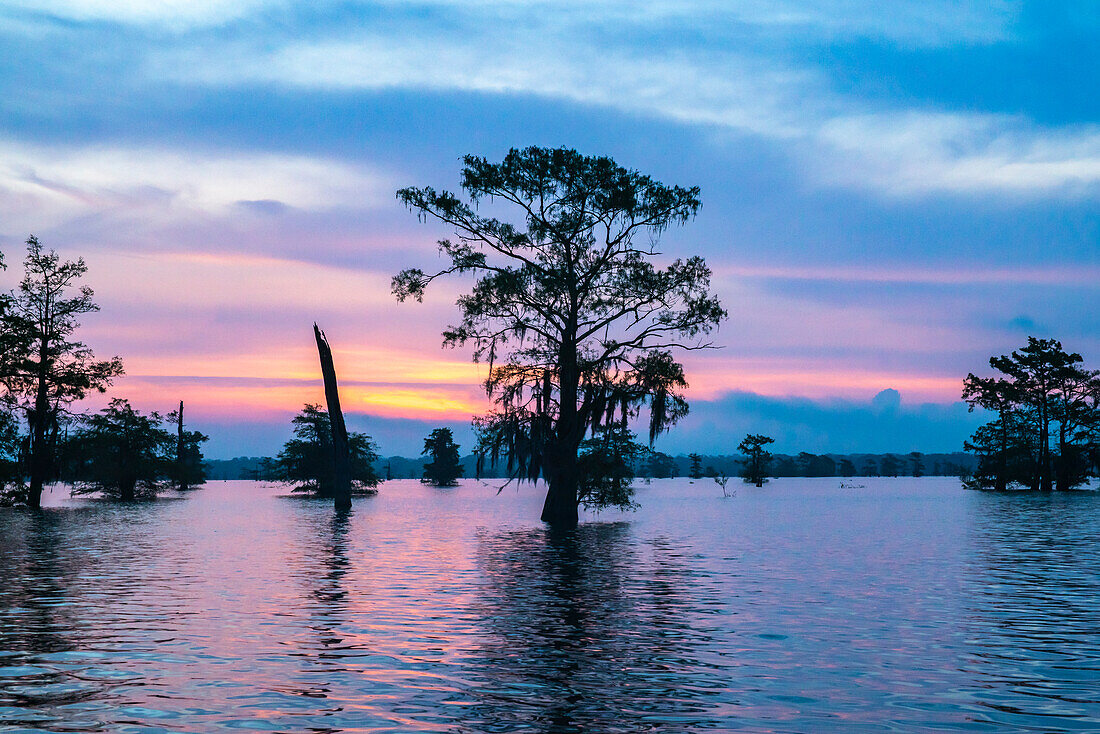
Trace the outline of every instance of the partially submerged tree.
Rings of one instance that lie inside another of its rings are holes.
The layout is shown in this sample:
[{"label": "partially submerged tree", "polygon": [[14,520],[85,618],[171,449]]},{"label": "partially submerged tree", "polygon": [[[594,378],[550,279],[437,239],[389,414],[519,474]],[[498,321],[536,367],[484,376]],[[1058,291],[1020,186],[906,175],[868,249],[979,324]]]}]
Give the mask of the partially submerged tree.
[{"label": "partially submerged tree", "polygon": [[101,493],[105,496],[125,501],[152,497],[168,486],[174,460],[175,439],[163,426],[164,418],[156,412],[144,414],[132,408],[127,400],[115,398],[103,410],[80,419],[81,426],[66,442],[67,465],[63,477],[73,483],[73,494]]},{"label": "partially submerged tree", "polygon": [[620,423],[598,428],[593,436],[581,442],[578,461],[578,500],[581,506],[597,511],[612,507],[624,510],[634,509],[638,506],[633,500],[634,465],[649,452],[647,448],[635,440],[635,435]]},{"label": "partially submerged tree", "polygon": [[175,425],[176,431],[174,463],[171,472],[171,479],[178,490],[185,491],[205,483],[206,479],[201,444],[209,440],[209,437],[197,431],[189,431],[184,429],[184,402],[180,401],[179,408],[166,416],[168,422]]},{"label": "partially submerged tree", "polygon": [[[10,329],[10,311],[13,301],[12,293],[0,292],[0,505],[20,504],[25,501],[25,478],[20,458],[22,441],[19,430],[19,421],[16,415],[17,396],[11,388],[11,383],[18,374],[28,349],[26,329]],[[3,254],[0,252],[0,270],[6,270]]]},{"label": "partially submerged tree", "polygon": [[[276,481],[295,485],[293,491],[311,493],[320,497],[333,498],[335,485],[335,471],[332,446],[332,430],[328,413],[315,404],[306,404],[300,414],[293,418],[294,438],[287,442],[268,470],[269,476]],[[372,465],[379,458],[369,435],[353,432],[348,434],[350,474],[352,492],[371,495],[380,481]]]},{"label": "partially submerged tree", "polygon": [[912,476],[917,478],[925,476],[925,468],[923,458],[923,454],[920,452],[912,452],[908,455],[912,466]]},{"label": "partially submerged tree", "polygon": [[457,485],[457,479],[463,475],[464,469],[460,461],[459,446],[454,442],[452,431],[448,428],[439,428],[433,430],[425,440],[422,455],[431,456],[431,461],[424,466],[423,482],[442,487],[448,487]]},{"label": "partially submerged tree", "polygon": [[314,331],[322,373],[331,434],[330,443],[332,454],[332,494],[335,510],[345,511],[351,508],[352,483],[351,446],[340,403],[337,380],[331,348],[323,331],[314,323]]},{"label": "partially submerged tree", "polygon": [[1096,469],[1089,456],[1095,449],[1100,431],[1100,373],[1083,368],[1081,354],[1065,352],[1060,342],[1029,337],[1027,346],[1010,354],[990,358],[989,365],[1001,375],[983,378],[970,373],[964,381],[963,396],[971,410],[979,408],[992,412],[996,418],[977,430],[964,447],[978,456],[979,466],[968,484],[975,488],[1002,490],[1015,486],[1044,491],[1067,490],[1086,482]]},{"label": "partially submerged tree", "polygon": [[770,460],[772,455],[764,447],[775,442],[774,439],[760,434],[747,434],[737,448],[745,458],[742,462],[742,470],[741,475],[745,482],[754,484],[758,487],[762,487],[763,483],[767,481]]},{"label": "partially submerged tree", "polygon": [[60,423],[59,419],[70,404],[85,397],[91,391],[103,392],[123,370],[119,358],[103,361],[96,360],[91,349],[72,337],[79,326],[78,316],[98,310],[91,288],[77,283],[87,270],[84,260],[62,261],[55,251],[44,252],[37,238],[31,235],[27,241],[24,277],[2,316],[0,325],[6,340],[21,345],[19,353],[6,356],[11,361],[5,380],[11,396],[23,408],[27,420],[28,436],[26,472],[30,480],[24,500],[32,507],[39,507],[43,485],[55,471]]},{"label": "partially submerged tree", "polygon": [[[658,265],[657,236],[671,225],[687,223],[699,209],[699,189],[667,186],[604,157],[587,157],[569,149],[512,149],[500,164],[466,155],[461,181],[470,201],[430,188],[404,188],[397,198],[420,215],[433,217],[454,228],[456,240],[441,240],[439,248],[450,264],[430,276],[416,267],[394,277],[393,290],[398,299],[421,299],[426,286],[440,276],[470,272],[478,278],[471,292],[459,298],[461,321],[444,332],[445,345],[473,344],[475,359],[489,362],[485,387],[497,408],[478,422],[480,448],[494,457],[505,456],[513,476],[532,480],[544,475],[549,485],[541,519],[556,525],[576,525],[582,486],[593,480],[583,475],[579,454],[585,436],[635,417],[648,404],[650,441],[686,414],[688,407],[681,393],[687,381],[671,350],[709,347],[703,339],[727,314],[709,290],[710,271],[699,256]],[[514,209],[525,223],[522,227],[479,212],[480,203]]]},{"label": "partially submerged tree", "polygon": [[689,472],[689,477],[692,479],[699,479],[703,477],[702,459],[701,455],[692,452],[689,456],[690,463]]}]

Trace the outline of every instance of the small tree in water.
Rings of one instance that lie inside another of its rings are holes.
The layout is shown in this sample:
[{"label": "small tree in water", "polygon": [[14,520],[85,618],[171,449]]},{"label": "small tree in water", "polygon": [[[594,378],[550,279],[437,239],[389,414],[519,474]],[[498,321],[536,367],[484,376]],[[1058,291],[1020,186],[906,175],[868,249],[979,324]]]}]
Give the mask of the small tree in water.
[{"label": "small tree in water", "polygon": [[101,493],[105,496],[124,501],[155,497],[158,492],[167,487],[175,456],[175,437],[162,427],[165,418],[155,412],[144,414],[133,409],[127,400],[115,398],[100,412],[81,418],[82,427],[67,441],[66,462],[63,477],[73,482],[73,494]]},{"label": "small tree in water", "polygon": [[181,400],[179,409],[168,414],[165,420],[176,427],[175,450],[175,459],[172,466],[171,479],[178,490],[185,491],[205,483],[206,477],[201,445],[210,438],[198,431],[189,431],[184,429],[184,405]]},{"label": "small tree in water", "polygon": [[699,479],[703,477],[702,458],[698,453],[693,453],[688,456],[690,461],[689,476],[692,479]]},{"label": "small tree in water", "polygon": [[763,447],[773,443],[775,439],[759,434],[748,434],[739,445],[738,449],[746,458],[741,461],[742,465],[741,475],[745,482],[754,484],[758,487],[762,487],[763,483],[767,481],[767,475],[772,455]]},{"label": "small tree in water", "polygon": [[597,429],[596,435],[581,442],[578,465],[581,479],[578,488],[578,498],[581,505],[595,511],[607,508],[633,509],[638,506],[633,500],[634,465],[649,451],[646,447],[636,441],[634,434],[620,424]]},{"label": "small tree in water", "polygon": [[[331,426],[328,412],[315,404],[306,404],[300,414],[292,419],[295,438],[288,441],[269,468],[269,475],[274,480],[295,485],[293,491],[313,493],[318,496],[332,498],[335,485],[335,473]],[[372,465],[378,458],[372,439],[365,434],[348,432],[352,490],[362,494],[374,493],[379,479]]]},{"label": "small tree in water", "polygon": [[[440,241],[440,251],[451,263],[434,275],[412,268],[394,277],[393,290],[398,299],[421,298],[427,285],[440,276],[469,272],[479,277],[471,292],[459,299],[462,321],[443,332],[445,345],[474,345],[474,359],[489,362],[485,390],[496,401],[496,410],[477,421],[481,454],[507,457],[510,473],[524,480],[545,476],[549,485],[541,519],[556,525],[576,525],[583,487],[602,480],[581,474],[603,463],[581,464],[580,451],[586,437],[636,416],[642,404],[649,404],[650,441],[688,412],[681,390],[687,385],[682,366],[673,359],[671,349],[699,349],[709,346],[703,339],[727,314],[709,290],[710,271],[699,256],[655,266],[657,236],[671,225],[688,222],[700,207],[698,188],[667,187],[606,157],[586,157],[572,150],[534,148],[511,150],[500,164],[474,156],[465,156],[462,182],[469,204],[449,192],[407,187],[396,194],[412,210],[453,226],[458,239]],[[525,221],[525,228],[479,213],[476,206],[483,201],[514,208]]]},{"label": "small tree in water", "polygon": [[437,486],[456,486],[457,480],[465,473],[460,461],[459,446],[454,442],[452,431],[448,428],[439,428],[432,431],[430,435],[426,438],[422,455],[428,455],[432,459],[424,468],[423,482]]}]

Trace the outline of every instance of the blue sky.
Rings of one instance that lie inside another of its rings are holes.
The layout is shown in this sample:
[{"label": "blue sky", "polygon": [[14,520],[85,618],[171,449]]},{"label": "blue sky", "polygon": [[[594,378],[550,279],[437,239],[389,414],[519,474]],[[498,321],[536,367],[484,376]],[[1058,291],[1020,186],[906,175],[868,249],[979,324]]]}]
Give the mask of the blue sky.
[{"label": "blue sky", "polygon": [[[714,353],[686,358],[695,412],[660,448],[724,452],[747,431],[771,430],[784,450],[955,450],[975,422],[957,403],[961,377],[1033,335],[1057,337],[1096,367],[1100,347],[1100,9],[1095,2],[871,2],[380,2],[13,0],[0,9],[0,247],[12,263],[29,232],[68,255],[84,255],[103,311],[88,320],[85,337],[99,352],[122,355],[129,372],[114,390],[148,409],[180,394],[213,438],[208,454],[266,453],[278,448],[296,404],[319,399],[309,327],[317,319],[332,337],[357,426],[375,435],[385,453],[412,452],[423,428],[462,424],[485,405],[468,354],[438,348],[462,283],[438,291],[421,307],[391,301],[388,277],[403,267],[433,264],[439,229],[417,223],[392,197],[400,185],[455,186],[461,154],[501,157],[510,146],[559,145],[611,156],[664,182],[702,187],[703,207],[697,220],[664,236],[666,252],[705,254],[731,316]],[[902,394],[897,410],[877,411],[871,399],[886,388]]]}]

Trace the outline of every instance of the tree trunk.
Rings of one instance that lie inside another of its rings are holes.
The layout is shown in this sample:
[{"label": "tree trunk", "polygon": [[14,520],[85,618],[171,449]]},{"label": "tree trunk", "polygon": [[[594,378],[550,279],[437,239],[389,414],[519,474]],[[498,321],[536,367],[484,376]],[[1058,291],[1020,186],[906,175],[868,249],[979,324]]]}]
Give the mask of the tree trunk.
[{"label": "tree trunk", "polygon": [[555,528],[566,529],[576,527],[579,521],[578,502],[578,485],[575,466],[576,461],[574,456],[573,467],[566,467],[559,464],[551,476],[547,478],[548,482],[548,488],[541,516],[541,520]]},{"label": "tree trunk", "polygon": [[188,489],[185,464],[184,437],[184,404],[182,400],[180,402],[177,425],[176,467],[178,474],[178,490],[185,491]]},{"label": "tree trunk", "polygon": [[567,338],[562,341],[559,353],[559,412],[553,445],[546,454],[551,463],[549,470],[544,472],[549,486],[542,513],[541,520],[556,528],[568,529],[576,526],[579,520],[578,505],[578,482],[577,457],[579,444],[585,432],[577,406],[580,377],[577,362],[577,350],[574,342]]},{"label": "tree trunk", "polygon": [[1066,435],[1066,429],[1063,421],[1059,427],[1059,450],[1056,462],[1056,489],[1059,491],[1068,491],[1069,487],[1068,443]]},{"label": "tree trunk", "polygon": [[346,427],[339,400],[337,380],[331,350],[324,334],[315,323],[314,328],[324,382],[326,401],[331,426],[334,466],[334,485],[333,490],[335,510],[347,510],[351,508],[351,478],[349,445]]},{"label": "tree trunk", "polygon": [[1050,442],[1050,423],[1046,401],[1045,391],[1044,390],[1043,402],[1040,407],[1040,420],[1039,485],[1040,491],[1049,492],[1053,490],[1053,485],[1051,473]]},{"label": "tree trunk", "polygon": [[34,411],[34,420],[31,432],[29,466],[29,486],[27,498],[28,506],[35,508],[41,507],[41,496],[45,480],[49,473],[51,464],[46,437],[49,421],[49,401],[46,371],[48,352],[48,343],[44,341],[39,350],[39,366]]}]

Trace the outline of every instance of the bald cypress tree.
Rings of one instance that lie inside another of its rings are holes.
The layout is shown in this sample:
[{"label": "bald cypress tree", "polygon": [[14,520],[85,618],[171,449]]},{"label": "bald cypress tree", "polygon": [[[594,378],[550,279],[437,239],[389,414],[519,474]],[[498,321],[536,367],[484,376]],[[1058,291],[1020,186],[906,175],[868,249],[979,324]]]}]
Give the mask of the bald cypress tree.
[{"label": "bald cypress tree", "polygon": [[83,260],[65,261],[55,251],[44,251],[37,238],[28,237],[23,279],[0,318],[5,339],[20,344],[21,351],[7,368],[6,382],[12,400],[19,404],[27,418],[28,436],[26,471],[30,481],[25,498],[27,505],[39,507],[44,484],[56,471],[60,421],[69,405],[94,391],[103,392],[123,371],[121,359],[97,360],[90,348],[75,338],[81,316],[98,310],[90,287],[78,283],[88,269]]},{"label": "bald cypress tree", "polygon": [[[399,300],[421,299],[426,287],[436,279],[453,274],[473,274],[477,279],[471,291],[459,299],[460,321],[443,332],[445,345],[473,345],[475,360],[489,363],[485,389],[496,409],[476,421],[481,455],[506,459],[511,476],[532,480],[542,475],[549,483],[541,519],[556,526],[576,525],[585,487],[603,483],[601,478],[584,476],[585,471],[607,471],[605,462],[580,463],[580,449],[587,436],[609,431],[616,433],[648,406],[650,442],[688,413],[683,391],[687,384],[682,365],[674,359],[673,350],[707,348],[706,337],[727,314],[709,288],[710,271],[701,257],[665,260],[655,244],[661,232],[692,220],[700,205],[698,188],[667,186],[604,157],[587,157],[569,149],[512,149],[499,164],[476,156],[465,156],[461,182],[468,200],[429,187],[400,189],[398,199],[421,217],[436,219],[454,230],[455,238],[440,241],[439,251],[450,264],[431,275],[416,267],[395,276],[392,289]],[[486,215],[477,209],[481,203],[513,212],[520,224]]]}]

